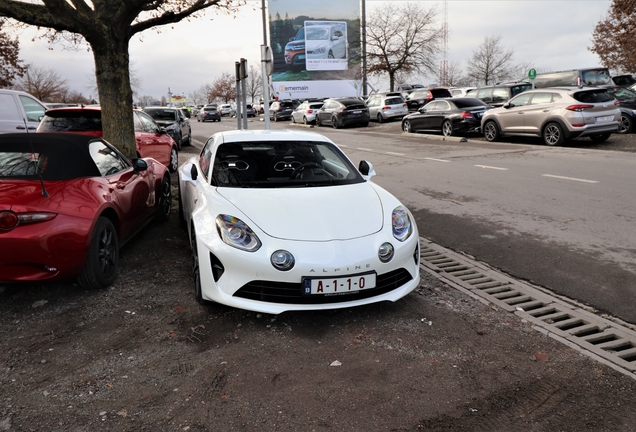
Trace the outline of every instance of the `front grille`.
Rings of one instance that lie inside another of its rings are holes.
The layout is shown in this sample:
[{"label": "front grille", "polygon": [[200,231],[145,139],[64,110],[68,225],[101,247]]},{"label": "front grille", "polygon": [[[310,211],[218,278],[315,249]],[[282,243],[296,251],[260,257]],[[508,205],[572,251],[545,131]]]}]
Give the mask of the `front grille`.
[{"label": "front grille", "polygon": [[369,298],[375,296],[387,293],[404,285],[412,279],[411,274],[405,269],[399,269],[388,273],[376,276],[376,287],[372,289],[341,295],[321,295],[303,296],[302,283],[290,283],[266,281],[252,281],[245,285],[236,292],[234,296],[247,299],[273,303],[294,304],[324,304],[345,302]]}]

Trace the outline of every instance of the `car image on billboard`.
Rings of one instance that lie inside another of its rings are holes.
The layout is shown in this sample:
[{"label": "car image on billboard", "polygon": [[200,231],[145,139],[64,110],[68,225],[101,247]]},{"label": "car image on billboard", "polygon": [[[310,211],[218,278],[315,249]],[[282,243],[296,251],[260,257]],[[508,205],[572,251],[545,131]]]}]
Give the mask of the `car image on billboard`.
[{"label": "car image on billboard", "polygon": [[306,68],[308,71],[317,70],[346,70],[348,67],[347,22],[328,21],[304,21],[305,37]]}]

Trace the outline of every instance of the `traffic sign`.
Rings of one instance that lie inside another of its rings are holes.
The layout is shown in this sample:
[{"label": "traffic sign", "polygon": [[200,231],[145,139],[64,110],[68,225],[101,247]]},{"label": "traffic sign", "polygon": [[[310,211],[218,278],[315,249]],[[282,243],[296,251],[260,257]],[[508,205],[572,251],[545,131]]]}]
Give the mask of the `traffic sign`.
[{"label": "traffic sign", "polygon": [[530,80],[534,80],[536,78],[537,72],[535,68],[531,68],[528,73],[528,76]]}]

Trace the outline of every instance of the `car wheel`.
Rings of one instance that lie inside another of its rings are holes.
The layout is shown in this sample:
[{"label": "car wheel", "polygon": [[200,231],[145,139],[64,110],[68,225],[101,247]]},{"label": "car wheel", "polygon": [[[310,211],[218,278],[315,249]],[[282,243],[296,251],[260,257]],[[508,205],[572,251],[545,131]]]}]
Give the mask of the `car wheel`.
[{"label": "car wheel", "polygon": [[545,144],[551,146],[562,145],[565,140],[563,134],[562,127],[557,123],[554,122],[547,124],[543,131],[543,139]]},{"label": "car wheel", "polygon": [[621,120],[619,126],[618,133],[620,134],[624,134],[631,133],[633,126],[633,122],[632,118],[628,115],[624,114],[621,115]]},{"label": "car wheel", "polygon": [[194,281],[194,288],[195,300],[200,304],[204,304],[204,301],[202,297],[201,287],[200,272],[198,256],[198,252],[196,238],[196,233],[193,226],[191,233],[191,246],[192,268],[192,273]]},{"label": "car wheel", "polygon": [[158,210],[157,219],[162,222],[168,221],[170,215],[172,202],[170,176],[166,174],[162,180],[160,193]]},{"label": "car wheel", "polygon": [[303,124],[305,125],[309,124],[308,123],[306,116],[303,116]]},{"label": "car wheel", "polygon": [[190,129],[188,136],[183,144],[183,146],[190,146],[192,145],[191,138],[191,131]]},{"label": "car wheel", "polygon": [[409,133],[413,132],[410,122],[411,121],[405,120],[402,124],[402,130],[407,133]]},{"label": "car wheel", "polygon": [[338,122],[337,116],[333,116],[332,119],[332,126],[334,129],[338,129],[340,126]]},{"label": "car wheel", "polygon": [[484,125],[484,129],[483,132],[485,137],[487,141],[492,142],[497,141],[500,137],[500,133],[498,127],[494,121],[489,121]]},{"label": "car wheel", "polygon": [[590,138],[594,143],[601,143],[606,141],[611,135],[611,133],[600,133],[602,134],[591,135]]},{"label": "car wheel", "polygon": [[112,222],[107,217],[99,217],[93,231],[87,257],[82,271],[78,277],[78,281],[81,286],[88,289],[98,289],[105,288],[111,285],[116,279],[119,253],[117,232]]},{"label": "car wheel", "polygon": [[291,122],[295,124],[296,122],[295,117],[293,116],[291,116]]},{"label": "car wheel", "polygon": [[377,120],[379,123],[383,123],[384,121],[384,120],[383,116],[379,113],[378,112]]},{"label": "car wheel", "polygon": [[453,136],[453,128],[452,123],[448,120],[447,120],[443,122],[442,127],[442,132],[443,136],[448,137]]},{"label": "car wheel", "polygon": [[316,125],[318,126],[322,126],[321,120],[320,120],[319,116],[316,116]]},{"label": "car wheel", "polygon": [[178,167],[178,155],[176,146],[173,146],[170,153],[169,170],[172,173],[177,171]]},{"label": "car wheel", "polygon": [[198,117],[197,120],[197,122],[200,122],[201,121]]}]

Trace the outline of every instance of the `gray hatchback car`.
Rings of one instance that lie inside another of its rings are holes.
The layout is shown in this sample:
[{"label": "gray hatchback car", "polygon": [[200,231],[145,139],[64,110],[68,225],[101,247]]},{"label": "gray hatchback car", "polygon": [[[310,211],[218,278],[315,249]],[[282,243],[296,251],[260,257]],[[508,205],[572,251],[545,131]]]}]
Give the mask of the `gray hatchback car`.
[{"label": "gray hatchback car", "polygon": [[532,136],[541,137],[546,145],[562,145],[569,139],[586,136],[595,142],[603,142],[618,130],[621,114],[618,101],[604,88],[582,87],[566,88],[549,88],[530,90],[518,95],[502,106],[486,111],[481,121],[481,128],[487,141],[495,141],[504,136]]},{"label": "gray hatchback car", "polygon": [[366,103],[369,110],[370,119],[374,121],[376,120],[381,123],[388,120],[395,119],[401,119],[409,113],[408,106],[401,93],[393,92],[391,93],[380,93],[369,96]]}]

